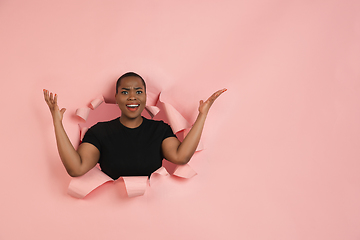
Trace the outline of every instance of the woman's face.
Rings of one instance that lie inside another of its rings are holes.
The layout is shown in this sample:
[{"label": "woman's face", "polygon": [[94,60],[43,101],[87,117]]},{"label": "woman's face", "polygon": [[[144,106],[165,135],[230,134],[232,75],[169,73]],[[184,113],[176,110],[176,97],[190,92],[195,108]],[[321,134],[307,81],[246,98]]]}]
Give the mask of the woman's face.
[{"label": "woman's face", "polygon": [[139,118],[146,105],[146,95],[145,88],[140,78],[135,76],[130,76],[122,79],[118,88],[118,93],[115,95],[116,101],[122,113],[120,117],[129,119],[135,119]]}]

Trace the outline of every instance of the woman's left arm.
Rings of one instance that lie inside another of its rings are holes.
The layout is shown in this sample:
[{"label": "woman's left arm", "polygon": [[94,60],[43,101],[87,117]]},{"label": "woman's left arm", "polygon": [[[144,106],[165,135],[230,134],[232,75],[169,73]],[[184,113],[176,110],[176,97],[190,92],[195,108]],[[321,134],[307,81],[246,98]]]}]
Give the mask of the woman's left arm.
[{"label": "woman's left arm", "polygon": [[162,149],[164,157],[169,161],[176,164],[182,165],[188,163],[195,152],[200,140],[203,129],[207,115],[211,106],[214,102],[221,94],[228,89],[223,89],[216,92],[205,101],[201,100],[199,104],[199,113],[197,118],[194,124],[189,132],[183,141],[184,142],[180,142],[177,138],[173,137],[166,138],[162,143]]}]

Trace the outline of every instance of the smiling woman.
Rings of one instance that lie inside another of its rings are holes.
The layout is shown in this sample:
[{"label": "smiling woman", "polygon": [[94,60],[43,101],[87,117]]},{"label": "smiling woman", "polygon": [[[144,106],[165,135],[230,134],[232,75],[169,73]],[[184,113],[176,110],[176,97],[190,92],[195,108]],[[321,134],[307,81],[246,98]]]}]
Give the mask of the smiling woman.
[{"label": "smiling woman", "polygon": [[144,118],[141,114],[146,105],[146,88],[145,81],[136,73],[129,72],[121,76],[118,80],[116,86],[116,102],[121,111],[121,116],[113,120],[106,122],[100,122],[96,124],[87,131],[82,142],[76,151],[71,143],[62,124],[63,115],[65,111],[64,108],[60,110],[57,104],[57,96],[44,89],[44,98],[50,109],[52,115],[59,154],[64,165],[69,175],[74,177],[83,175],[99,163],[102,171],[114,179],[124,176],[149,176],[156,170],[161,167],[163,158],[175,164],[186,164],[190,160],[198,145],[207,115],[212,104],[226,89],[219,90],[210,97],[205,102],[201,100],[199,104],[199,114],[193,126],[190,131],[182,142],[178,140],[168,124],[161,121],[157,121]]}]

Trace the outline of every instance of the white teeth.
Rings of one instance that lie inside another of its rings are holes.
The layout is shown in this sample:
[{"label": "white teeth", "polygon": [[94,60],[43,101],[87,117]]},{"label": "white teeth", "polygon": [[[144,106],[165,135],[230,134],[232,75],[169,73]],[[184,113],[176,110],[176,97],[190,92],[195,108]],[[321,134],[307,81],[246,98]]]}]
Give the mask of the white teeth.
[{"label": "white teeth", "polygon": [[138,105],[127,105],[127,107],[134,108],[140,106]]}]

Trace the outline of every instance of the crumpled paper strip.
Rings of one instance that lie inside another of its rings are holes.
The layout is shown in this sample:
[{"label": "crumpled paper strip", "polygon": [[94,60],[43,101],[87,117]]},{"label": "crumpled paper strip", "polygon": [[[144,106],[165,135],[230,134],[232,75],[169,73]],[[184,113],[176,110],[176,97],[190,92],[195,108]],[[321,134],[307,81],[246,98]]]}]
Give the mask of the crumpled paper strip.
[{"label": "crumpled paper strip", "polygon": [[166,115],[170,125],[174,133],[177,133],[188,128],[191,128],[191,126],[185,118],[170,104],[166,103],[162,100],[161,93],[160,93],[159,97],[159,101],[162,105],[164,109]]},{"label": "crumpled paper strip", "polygon": [[90,104],[90,105],[93,110],[97,108],[100,104],[104,102],[104,99],[102,95],[99,95],[98,97],[93,100]]},{"label": "crumpled paper strip", "polygon": [[154,106],[146,106],[146,108],[145,108],[151,117],[152,118],[160,112],[160,109],[158,107]]},{"label": "crumpled paper strip", "polygon": [[149,180],[149,186],[151,183],[151,181],[155,175],[166,176],[170,175],[169,174],[166,169],[165,167],[160,167],[160,168],[156,170],[156,171],[151,174],[151,178]]},{"label": "crumpled paper strip", "polygon": [[86,127],[80,127],[80,140],[81,142],[84,137],[86,132],[87,132],[88,128]]},{"label": "crumpled paper strip", "polygon": [[76,198],[83,198],[87,195],[92,191],[103,184],[110,181],[114,180],[102,172],[99,168],[95,167],[82,176],[78,177],[73,177],[69,185],[68,190],[68,194]]},{"label": "crumpled paper strip", "polygon": [[91,109],[89,108],[89,107],[82,108],[78,108],[75,113],[75,114],[81,118],[86,121],[89,115],[90,111],[92,109],[95,110],[100,104],[104,102],[104,99],[102,95],[99,95],[98,97],[93,100],[90,104],[90,105]]},{"label": "crumpled paper strip", "polygon": [[150,106],[156,106],[157,103],[159,99],[159,94],[161,91],[157,89],[151,89],[150,86],[147,87],[149,87],[146,91],[147,99],[147,105]]},{"label": "crumpled paper strip", "polygon": [[133,197],[140,196],[144,195],[148,182],[148,177],[146,176],[131,176],[127,177],[122,177],[124,181],[126,188],[127,193],[129,197]]},{"label": "crumpled paper strip", "polygon": [[[84,175],[79,177],[73,177],[69,185],[68,190],[68,194],[76,198],[83,198],[91,192],[100,186],[107,182],[113,182],[118,180],[114,180],[104,173],[97,167],[94,167]],[[129,177],[121,177],[124,181],[126,188],[127,193],[129,197],[134,197],[144,195],[149,181],[147,176],[133,176]],[[150,179],[154,174],[158,174],[167,177],[168,173],[164,167],[160,167],[160,168],[150,175]]]},{"label": "crumpled paper strip", "polygon": [[81,118],[86,121],[88,117],[90,112],[90,108],[79,108],[77,109],[75,114]]},{"label": "crumpled paper strip", "polygon": [[175,170],[173,174],[174,175],[183,178],[191,178],[198,174],[191,168],[189,164],[184,164],[186,165],[178,165]]}]

